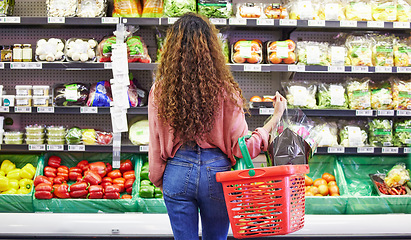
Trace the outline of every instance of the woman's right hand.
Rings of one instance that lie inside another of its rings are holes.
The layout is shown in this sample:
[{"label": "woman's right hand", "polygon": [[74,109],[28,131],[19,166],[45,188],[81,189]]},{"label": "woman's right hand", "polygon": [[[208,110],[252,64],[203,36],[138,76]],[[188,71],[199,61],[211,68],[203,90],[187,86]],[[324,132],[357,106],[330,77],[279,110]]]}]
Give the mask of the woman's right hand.
[{"label": "woman's right hand", "polygon": [[287,106],[287,100],[277,91],[275,96],[274,99],[273,105],[274,109],[273,117],[279,120],[283,114],[283,113]]}]

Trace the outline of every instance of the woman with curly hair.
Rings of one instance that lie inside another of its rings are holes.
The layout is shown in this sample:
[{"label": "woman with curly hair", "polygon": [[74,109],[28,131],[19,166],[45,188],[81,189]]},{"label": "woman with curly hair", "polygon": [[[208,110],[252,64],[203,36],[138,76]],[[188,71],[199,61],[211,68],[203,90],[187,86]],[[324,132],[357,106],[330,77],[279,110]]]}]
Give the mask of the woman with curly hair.
[{"label": "woman with curly hair", "polygon": [[[167,209],[175,239],[199,239],[199,213],[201,217],[202,239],[218,240],[227,238],[229,222],[221,183],[216,182],[216,173],[229,170],[236,161],[234,156],[242,157],[238,144],[238,138],[247,134],[248,128],[245,118],[246,101],[238,84],[234,79],[222,53],[222,46],[217,36],[217,30],[206,18],[189,12],[175,22],[168,30],[155,81],[149,95],[149,126],[150,130],[149,151],[149,177],[155,186],[162,188]],[[273,117],[262,127],[255,130],[250,138],[245,141],[252,158],[267,150],[269,134],[279,121],[286,106],[286,100],[277,92],[273,103],[275,110]]]}]

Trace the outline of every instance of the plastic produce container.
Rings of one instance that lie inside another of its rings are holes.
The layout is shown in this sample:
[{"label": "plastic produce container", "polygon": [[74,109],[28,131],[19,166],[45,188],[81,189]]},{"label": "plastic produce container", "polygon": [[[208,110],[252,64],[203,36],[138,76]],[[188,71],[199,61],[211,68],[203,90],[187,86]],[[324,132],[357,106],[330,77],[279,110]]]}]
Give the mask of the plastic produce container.
[{"label": "plastic produce container", "polygon": [[18,144],[23,144],[23,138],[12,139],[10,138],[5,137],[4,139],[4,143],[7,144],[15,144],[20,145]]},{"label": "plastic produce container", "polygon": [[44,138],[44,134],[45,135],[43,132],[39,133],[35,132],[27,132],[26,134],[26,138],[35,139]]},{"label": "plastic produce container", "polygon": [[44,144],[44,138],[30,139],[32,138],[26,138],[26,143],[31,145],[31,144],[35,145],[38,144],[36,145],[40,144]]},{"label": "plastic produce container", "polygon": [[59,136],[63,135],[64,138],[66,132],[66,128],[62,126],[49,126],[45,129],[47,129],[48,136]]},{"label": "plastic produce container", "polygon": [[36,107],[45,107],[49,106],[50,98],[49,96],[33,96],[33,106]]},{"label": "plastic produce container", "polygon": [[29,85],[17,85],[15,86],[16,92],[16,96],[31,96],[32,94],[32,92],[33,86]]},{"label": "plastic produce container", "polygon": [[44,85],[34,85],[33,88],[33,96],[49,96],[49,92],[50,86]]},{"label": "plastic produce container", "polygon": [[44,133],[44,126],[38,125],[28,125],[30,126],[26,126],[26,133],[31,134],[39,134]]},{"label": "plastic produce container", "polygon": [[51,145],[64,145],[65,143],[65,139],[63,138],[48,138],[47,141],[48,144]]},{"label": "plastic produce container", "polygon": [[2,100],[3,106],[8,106],[13,107],[15,104],[15,95],[2,95]]},{"label": "plastic produce container", "polygon": [[23,132],[15,131],[6,131],[8,132],[4,132],[4,137],[10,139],[22,139],[23,137]]},{"label": "plastic produce container", "polygon": [[32,96],[16,96],[15,99],[15,105],[21,107],[27,107],[32,105]]}]

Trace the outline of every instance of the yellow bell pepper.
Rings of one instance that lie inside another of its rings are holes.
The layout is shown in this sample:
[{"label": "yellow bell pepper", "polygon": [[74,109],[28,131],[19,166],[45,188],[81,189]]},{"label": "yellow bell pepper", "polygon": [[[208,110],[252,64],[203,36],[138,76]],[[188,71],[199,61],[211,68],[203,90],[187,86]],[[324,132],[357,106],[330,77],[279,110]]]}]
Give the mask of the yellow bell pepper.
[{"label": "yellow bell pepper", "polygon": [[0,191],[7,191],[9,188],[9,179],[6,177],[0,176]]},{"label": "yellow bell pepper", "polygon": [[18,189],[16,194],[28,194],[32,191],[29,189],[23,188],[19,188],[21,189]]},{"label": "yellow bell pepper", "polygon": [[12,170],[7,173],[6,177],[10,179],[14,179],[19,180],[21,179],[20,175],[21,169],[18,169],[16,168]]},{"label": "yellow bell pepper", "polygon": [[0,176],[5,176],[6,174],[4,171],[0,170]]},{"label": "yellow bell pepper", "polygon": [[85,145],[95,145],[96,143],[96,131],[93,129],[83,129],[82,132],[82,140]]},{"label": "yellow bell pepper", "polygon": [[15,168],[15,164],[8,160],[4,160],[1,165],[0,169],[5,172],[6,175],[7,173]]},{"label": "yellow bell pepper", "polygon": [[17,190],[13,188],[11,189],[10,189],[1,193],[2,194],[16,194],[17,192]]},{"label": "yellow bell pepper", "polygon": [[32,190],[33,186],[33,180],[27,179],[21,179],[19,182],[20,189],[26,189],[30,192]]},{"label": "yellow bell pepper", "polygon": [[20,180],[13,179],[9,179],[9,186],[8,190],[13,189],[19,190],[18,189],[20,188],[19,181]]},{"label": "yellow bell pepper", "polygon": [[35,175],[36,169],[31,163],[27,163],[21,170],[20,175],[20,177],[24,179],[24,178],[29,179],[33,179],[34,175]]}]

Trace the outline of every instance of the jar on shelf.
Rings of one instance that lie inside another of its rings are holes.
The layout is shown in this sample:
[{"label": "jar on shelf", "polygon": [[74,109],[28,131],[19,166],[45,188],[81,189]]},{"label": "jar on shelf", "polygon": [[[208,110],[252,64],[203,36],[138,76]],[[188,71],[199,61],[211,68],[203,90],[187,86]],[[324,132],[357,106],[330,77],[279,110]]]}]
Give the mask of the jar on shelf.
[{"label": "jar on shelf", "polygon": [[23,55],[22,46],[21,44],[14,44],[13,47],[13,57],[12,55],[13,62],[22,62]]},{"label": "jar on shelf", "polygon": [[12,46],[7,45],[3,46],[3,47],[1,51],[1,61],[4,62],[11,62],[12,60],[12,52],[11,47]]},{"label": "jar on shelf", "polygon": [[32,49],[31,44],[23,44],[22,54],[22,58],[23,62],[31,62],[32,60]]}]

